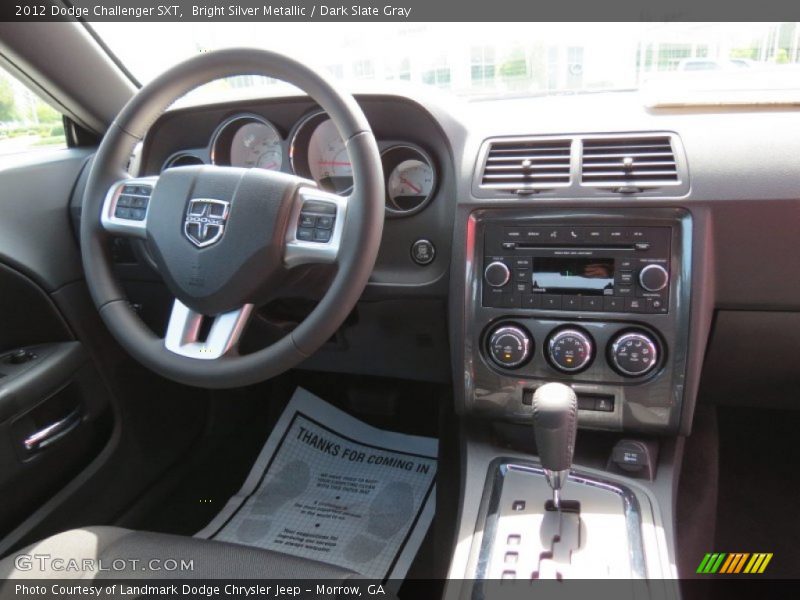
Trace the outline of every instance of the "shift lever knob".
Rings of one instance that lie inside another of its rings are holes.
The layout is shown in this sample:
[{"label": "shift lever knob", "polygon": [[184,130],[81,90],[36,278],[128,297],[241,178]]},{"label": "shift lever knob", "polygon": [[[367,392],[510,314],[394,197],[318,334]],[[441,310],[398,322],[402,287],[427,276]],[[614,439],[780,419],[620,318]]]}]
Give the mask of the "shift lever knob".
[{"label": "shift lever knob", "polygon": [[559,492],[567,476],[573,457],[577,428],[577,397],[572,388],[560,383],[548,383],[538,388],[534,394],[532,403],[534,435],[541,463],[550,486],[553,490],[553,500],[556,507],[560,505]]}]

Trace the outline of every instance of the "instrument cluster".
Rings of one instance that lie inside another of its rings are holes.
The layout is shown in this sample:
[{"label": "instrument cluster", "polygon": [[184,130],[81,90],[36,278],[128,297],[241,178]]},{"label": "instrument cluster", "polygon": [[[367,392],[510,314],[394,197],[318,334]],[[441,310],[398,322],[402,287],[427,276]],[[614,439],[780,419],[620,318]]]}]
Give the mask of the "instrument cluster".
[{"label": "instrument cluster", "polygon": [[[349,194],[353,186],[353,170],[345,145],[334,124],[324,111],[314,111],[301,118],[285,136],[277,126],[262,116],[254,113],[240,113],[227,118],[218,125],[212,135],[207,149],[186,150],[175,153],[166,160],[162,169],[198,164],[255,168],[289,172],[314,181],[324,190],[343,195]],[[385,177],[386,212],[391,216],[407,216],[418,213],[428,205],[435,195],[437,184],[437,170],[433,159],[427,151],[418,145],[403,141],[378,140]]]}]

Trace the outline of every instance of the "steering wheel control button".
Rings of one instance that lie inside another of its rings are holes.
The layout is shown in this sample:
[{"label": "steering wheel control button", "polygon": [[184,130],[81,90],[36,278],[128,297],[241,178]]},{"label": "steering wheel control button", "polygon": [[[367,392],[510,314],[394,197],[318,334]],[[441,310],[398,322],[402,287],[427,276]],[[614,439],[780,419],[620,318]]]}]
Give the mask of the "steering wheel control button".
[{"label": "steering wheel control button", "polygon": [[297,229],[297,234],[296,236],[298,240],[305,241],[312,241],[314,238],[314,228],[301,227]]},{"label": "steering wheel control button", "polygon": [[649,292],[657,292],[663,290],[668,285],[669,279],[669,275],[667,271],[663,266],[656,264],[651,264],[644,267],[639,274],[639,282],[642,288]]},{"label": "steering wheel control button", "polygon": [[144,221],[149,201],[151,190],[148,186],[132,185],[125,185],[122,189],[121,193],[116,202],[113,215],[117,218],[138,221]]},{"label": "steering wheel control button", "polygon": [[412,244],[411,253],[412,258],[415,263],[422,266],[430,264],[434,260],[436,251],[432,242],[426,239],[419,239]]},{"label": "steering wheel control button", "polygon": [[484,273],[484,277],[487,284],[492,287],[503,287],[510,279],[510,271],[507,265],[499,261],[494,261],[487,266]]},{"label": "steering wheel control button", "polygon": [[547,351],[548,357],[553,367],[562,372],[573,373],[583,370],[591,363],[594,355],[594,345],[588,333],[576,328],[566,328],[556,332],[551,336],[547,345]]},{"label": "steering wheel control button", "polygon": [[648,373],[656,366],[659,356],[658,346],[652,336],[643,332],[630,332],[621,335],[612,340],[609,349],[609,359],[613,368],[619,373],[628,377],[639,377]]},{"label": "steering wheel control button", "polygon": [[320,242],[324,243],[330,241],[331,235],[331,231],[322,229],[314,229],[314,235],[313,240],[316,242]]},{"label": "steering wheel control button", "polygon": [[493,330],[488,338],[488,348],[490,356],[493,362],[503,368],[512,369],[520,367],[531,358],[533,351],[533,339],[524,329],[515,325],[503,325]]},{"label": "steering wheel control button", "polygon": [[297,240],[319,243],[329,243],[332,237],[332,232],[335,222],[336,206],[332,203],[316,200],[309,200],[304,203],[301,209],[296,236]]}]

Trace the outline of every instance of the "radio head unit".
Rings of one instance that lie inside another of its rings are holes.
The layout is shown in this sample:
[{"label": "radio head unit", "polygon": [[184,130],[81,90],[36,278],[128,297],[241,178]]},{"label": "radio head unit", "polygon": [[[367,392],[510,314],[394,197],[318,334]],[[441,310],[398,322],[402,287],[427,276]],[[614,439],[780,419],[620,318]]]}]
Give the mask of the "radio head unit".
[{"label": "radio head unit", "polygon": [[482,303],[484,307],[503,308],[663,314],[669,312],[670,252],[671,227],[601,226],[517,226],[494,222],[486,225],[484,244],[484,270]]}]

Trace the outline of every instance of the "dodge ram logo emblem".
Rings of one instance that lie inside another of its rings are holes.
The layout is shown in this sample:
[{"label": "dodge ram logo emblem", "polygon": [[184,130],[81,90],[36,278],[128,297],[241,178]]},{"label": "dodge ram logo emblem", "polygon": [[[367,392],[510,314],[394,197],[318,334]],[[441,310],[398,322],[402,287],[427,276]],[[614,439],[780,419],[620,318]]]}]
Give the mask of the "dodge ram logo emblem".
[{"label": "dodge ram logo emblem", "polygon": [[189,204],[184,222],[184,232],[187,238],[198,247],[206,247],[218,241],[224,232],[226,221],[228,216],[230,203],[226,201],[211,199],[192,199]]}]

